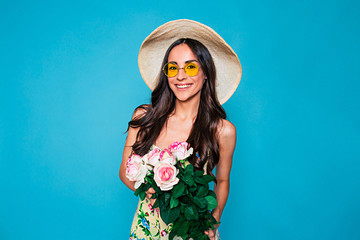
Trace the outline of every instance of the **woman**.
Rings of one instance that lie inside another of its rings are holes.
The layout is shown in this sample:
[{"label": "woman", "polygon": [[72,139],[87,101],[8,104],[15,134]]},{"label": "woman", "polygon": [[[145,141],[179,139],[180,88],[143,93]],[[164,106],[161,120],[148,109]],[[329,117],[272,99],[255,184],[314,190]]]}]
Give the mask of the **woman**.
[{"label": "woman", "polygon": [[[120,179],[135,192],[134,183],[125,177],[126,161],[132,153],[143,155],[153,148],[165,149],[171,144],[176,141],[180,142],[184,141],[189,142],[195,153],[190,161],[195,168],[203,170],[210,175],[216,165],[216,183],[214,189],[217,196],[218,206],[213,212],[215,219],[220,222],[222,213],[229,193],[229,179],[236,139],[236,131],[234,125],[226,120],[226,115],[218,100],[225,102],[235,90],[240,80],[241,74],[241,65],[236,55],[220,36],[210,28],[197,22],[186,20],[176,20],[163,25],[157,29],[143,42],[139,55],[139,62],[140,70],[146,82],[153,90],[151,104],[139,106],[135,111],[129,124],[128,133],[123,154],[123,159],[120,169]],[[147,198],[139,203],[132,226],[131,235],[135,239],[167,239],[170,229],[161,219],[157,210],[151,208],[155,200],[150,198],[155,191],[150,188],[147,192]],[[217,60],[220,71],[224,75],[217,78],[223,81],[216,88],[216,70],[212,55],[202,42],[206,42],[211,49],[216,49],[213,53]],[[158,54],[165,51],[161,66],[161,70],[155,84],[153,70],[159,62]],[[204,233],[212,240],[219,238],[216,230],[210,229]],[[228,68],[229,72],[224,72],[224,68]],[[217,94],[217,90],[221,91],[222,95]],[[164,45],[171,46],[166,49]]]}]

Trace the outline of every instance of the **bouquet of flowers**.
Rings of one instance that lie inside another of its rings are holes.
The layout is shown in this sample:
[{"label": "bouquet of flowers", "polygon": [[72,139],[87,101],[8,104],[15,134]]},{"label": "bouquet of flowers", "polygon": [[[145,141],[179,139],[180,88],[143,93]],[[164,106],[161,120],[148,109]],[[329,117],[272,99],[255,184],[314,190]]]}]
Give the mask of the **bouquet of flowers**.
[{"label": "bouquet of flowers", "polygon": [[157,198],[153,206],[155,208],[159,207],[162,220],[167,224],[172,224],[170,238],[179,237],[185,240],[191,239],[197,239],[201,240],[210,239],[204,233],[205,230],[214,229],[214,224],[218,223],[210,211],[217,207],[216,195],[213,191],[209,189],[209,183],[215,179],[213,176],[204,174],[204,171],[196,170],[187,160],[193,153],[193,148],[188,148],[189,144],[186,142],[174,142],[169,148],[162,150],[155,148],[142,157],[133,153],[127,162],[126,176],[132,181],[135,181],[135,195],[144,200],[147,191],[151,186],[156,192],[151,198]]}]

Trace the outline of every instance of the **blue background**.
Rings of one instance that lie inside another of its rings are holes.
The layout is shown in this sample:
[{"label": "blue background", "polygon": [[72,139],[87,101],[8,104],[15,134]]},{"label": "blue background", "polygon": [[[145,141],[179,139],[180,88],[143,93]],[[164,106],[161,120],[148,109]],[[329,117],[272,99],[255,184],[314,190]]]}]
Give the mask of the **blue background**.
[{"label": "blue background", "polygon": [[360,97],[359,90],[360,22],[358,1],[257,1],[217,1],[211,2],[131,1],[2,1],[0,11],[0,204],[0,240],[38,239],[127,239],[137,202],[136,197],[119,180],[118,175],[127,124],[135,107],[149,101],[151,92],[142,80],[137,65],[138,50],[145,37],[158,26],[170,20],[185,18],[199,21],[213,28],[231,45],[239,57],[243,68],[243,75],[238,89],[224,107],[237,129],[237,143],[231,176],[231,192],[223,215],[220,230],[223,239],[265,240],[360,239],[360,138]]}]

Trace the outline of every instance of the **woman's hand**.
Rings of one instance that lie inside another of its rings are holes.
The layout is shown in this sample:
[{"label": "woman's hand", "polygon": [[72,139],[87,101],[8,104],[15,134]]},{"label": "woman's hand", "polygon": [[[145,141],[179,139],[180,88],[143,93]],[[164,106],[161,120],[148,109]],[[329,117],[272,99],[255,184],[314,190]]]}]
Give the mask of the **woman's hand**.
[{"label": "woman's hand", "polygon": [[208,234],[208,236],[210,240],[215,240],[215,236],[216,234],[217,228],[213,229],[210,228],[210,229],[204,232],[207,236]]},{"label": "woman's hand", "polygon": [[153,205],[154,205],[154,204],[156,200],[157,199],[153,199],[152,196],[155,192],[156,193],[154,189],[151,187],[145,192],[146,194],[146,199],[147,197],[150,201],[150,204]]},{"label": "woman's hand", "polygon": [[213,225],[214,229],[210,228],[208,228],[210,229],[203,232],[207,235],[208,235],[210,240],[215,240],[216,238],[217,230],[220,224],[220,219],[218,219],[215,215],[214,217],[219,223]]}]

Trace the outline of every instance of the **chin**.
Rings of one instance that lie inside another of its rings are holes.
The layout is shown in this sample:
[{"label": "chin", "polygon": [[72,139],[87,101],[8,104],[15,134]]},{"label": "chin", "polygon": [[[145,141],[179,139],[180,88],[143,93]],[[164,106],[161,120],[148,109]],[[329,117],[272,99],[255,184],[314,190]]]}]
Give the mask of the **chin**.
[{"label": "chin", "polygon": [[186,102],[190,99],[188,98],[177,98],[176,97],[177,101],[182,102]]},{"label": "chin", "polygon": [[181,102],[186,102],[191,100],[197,97],[197,95],[199,95],[199,99],[200,97],[200,91],[199,94],[190,95],[185,95],[175,94],[176,99]]}]

